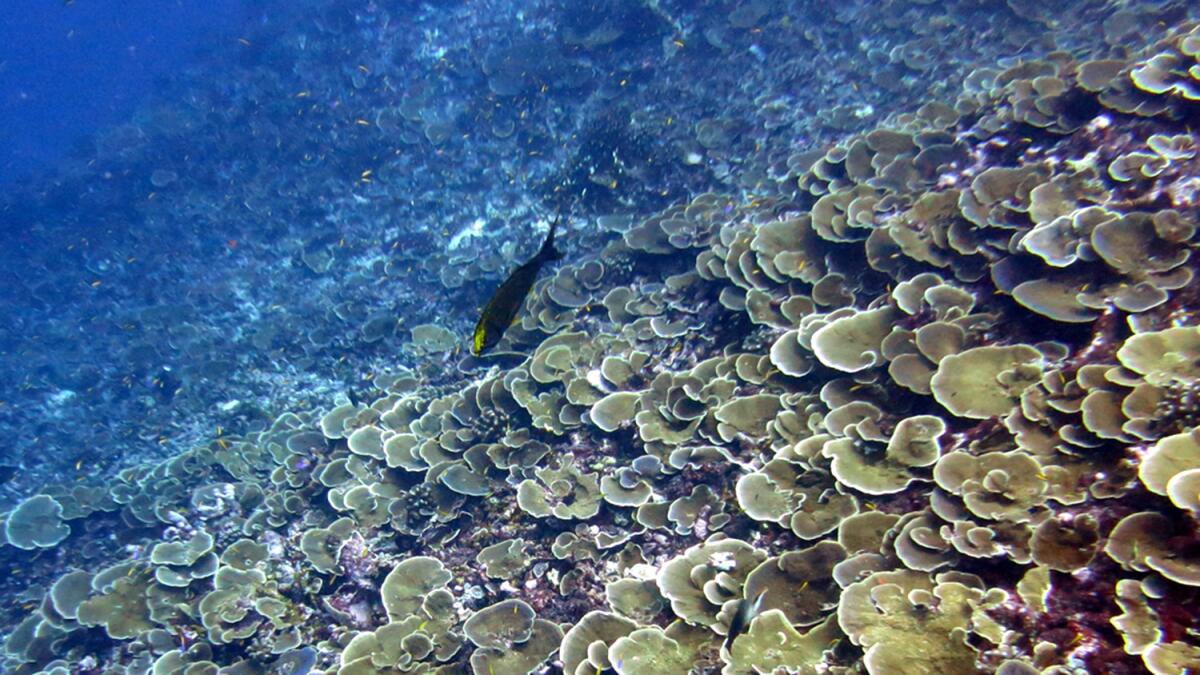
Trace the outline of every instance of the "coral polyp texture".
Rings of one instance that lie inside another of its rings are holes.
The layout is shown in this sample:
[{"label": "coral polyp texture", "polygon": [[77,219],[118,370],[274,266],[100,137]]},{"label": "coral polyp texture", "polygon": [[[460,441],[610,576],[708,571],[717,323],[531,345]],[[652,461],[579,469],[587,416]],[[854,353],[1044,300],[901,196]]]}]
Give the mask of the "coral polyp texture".
[{"label": "coral polyp texture", "polygon": [[[302,330],[304,358],[274,362],[297,386],[352,343],[370,355],[342,354],[365,372],[346,393],[215,402],[244,413],[169,455],[116,467],[107,480],[52,481],[14,501],[4,518],[6,673],[234,673],[651,675],[785,673],[1179,673],[1200,671],[1200,414],[1200,295],[1193,256],[1200,213],[1200,31],[1183,3],[1095,8],[1092,25],[1051,3],[995,3],[1008,32],[997,52],[968,40],[971,67],[948,65],[967,9],[955,3],[869,3],[816,19],[792,4],[746,1],[712,15],[666,3],[602,2],[562,20],[545,44],[532,33],[486,47],[478,74],[489,93],[459,111],[453,69],[410,85],[359,127],[385,129],[405,144],[372,174],[314,144],[287,150],[317,177],[353,173],[342,207],[320,217],[370,221],[381,200],[433,208],[438,195],[389,193],[417,152],[460,153],[465,114],[490,130],[481,143],[560,153],[524,131],[526,98],[592,91],[598,106],[649,75],[646,63],[595,86],[592,66],[645,52],[675,68],[695,50],[771,63],[772,29],[828,54],[849,54],[854,17],[871,16],[885,25],[811,111],[788,94],[797,64],[739,80],[731,112],[672,110],[643,87],[639,107],[555,130],[580,146],[552,191],[561,201],[565,262],[540,280],[495,352],[474,359],[462,347],[476,316],[444,297],[471,297],[523,258],[511,243],[473,223],[397,252],[396,239],[355,255],[336,237],[286,240],[290,267],[307,276],[320,324],[298,307],[272,307],[235,334],[282,354]],[[267,366],[210,359],[204,306],[193,306],[185,324],[139,316],[195,355],[179,397],[198,403],[240,369]],[[333,8],[315,20],[314,43],[357,25],[400,32],[364,5],[358,14]],[[147,177],[158,191],[216,189],[165,169]],[[444,175],[447,190],[519,177],[504,166],[475,176]],[[487,218],[536,221],[536,208],[500,199]],[[894,91],[933,77],[954,81],[902,96],[862,99],[858,90]],[[269,203],[240,198],[255,217],[288,219]],[[377,285],[411,285],[387,305],[372,301]],[[370,89],[371,67],[343,73],[352,88]],[[181,140],[205,118],[164,121]],[[276,196],[303,189],[263,174]],[[518,242],[536,246],[547,222]]]}]

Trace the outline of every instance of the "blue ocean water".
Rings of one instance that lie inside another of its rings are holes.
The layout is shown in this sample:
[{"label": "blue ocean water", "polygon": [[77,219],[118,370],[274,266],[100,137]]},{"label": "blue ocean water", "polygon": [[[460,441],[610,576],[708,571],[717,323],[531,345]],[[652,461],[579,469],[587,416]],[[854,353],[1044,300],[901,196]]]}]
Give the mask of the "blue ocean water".
[{"label": "blue ocean water", "polygon": [[[115,299],[85,308],[94,299],[79,295],[79,290],[111,278],[107,273],[117,265],[132,266],[136,260],[131,242],[143,222],[134,202],[149,195],[147,176],[128,166],[117,170],[103,164],[104,149],[129,151],[121,132],[144,139],[147,111],[176,97],[190,73],[205,69],[214,72],[251,59],[260,47],[243,38],[250,33],[266,39],[304,3],[240,2],[144,2],[117,6],[88,2],[44,3],[19,0],[6,7],[7,19],[0,27],[0,76],[4,94],[0,120],[4,156],[0,157],[0,181],[6,186],[1,254],[5,262],[3,302],[13,318],[1,336],[8,381],[0,410],[6,417],[49,394],[73,398],[77,390],[104,387],[118,383],[129,391],[150,386],[149,368],[161,368],[163,364],[134,365],[76,338],[104,315],[138,308]],[[11,427],[20,434],[4,455],[6,466],[30,469],[48,462],[59,471],[71,462],[92,473],[121,455],[120,451],[82,451],[82,435],[68,441],[46,424],[25,417]],[[99,422],[77,420],[76,433],[89,426],[105,443],[109,438]],[[158,226],[153,236],[172,238],[171,223]],[[61,386],[45,389],[46,377],[53,371]],[[130,283],[138,285],[140,270],[124,270]],[[148,296],[141,308],[157,305],[161,298]],[[49,270],[68,262],[61,278]],[[38,345],[60,344],[62,353]],[[33,349],[33,362],[19,356]],[[167,156],[174,151],[161,146],[157,151]],[[107,418],[102,407],[92,413]]]},{"label": "blue ocean water", "polygon": [[[0,480],[0,671],[26,673],[536,673],[897,672],[882,655],[895,632],[936,645],[959,672],[1065,667],[1130,673],[1154,659],[1129,650],[1117,617],[1138,597],[1170,640],[1196,648],[1158,583],[1194,586],[1188,571],[1103,552],[1102,540],[1130,513],[1164,514],[1176,540],[1194,542],[1195,521],[1152,480],[1138,484],[1136,464],[1161,437],[1190,433],[1186,375],[1171,378],[1117,351],[1132,334],[1194,326],[1195,132],[1196,8],[1181,2],[870,2],[623,0],[348,0],[11,1],[0,24]],[[984,373],[978,408],[932,390],[938,363],[988,346],[1011,351],[954,373]],[[902,625],[838,614],[870,576],[913,602]],[[734,637],[770,626],[792,643],[783,657],[760,646],[729,652]],[[922,617],[954,596],[974,623],[925,625]],[[1056,522],[1087,559],[1053,555]],[[899,461],[891,450],[913,426],[928,436]],[[1008,490],[1006,471],[1044,481],[1036,488]],[[1117,576],[1147,583],[1115,603]],[[537,253],[554,225],[561,259]],[[1162,418],[1142,424],[1140,403],[1152,399]],[[1005,484],[974,501],[965,484]],[[932,465],[953,452],[962,477]],[[1050,606],[1031,600],[1043,572]],[[837,529],[853,513],[862,529]]]},{"label": "blue ocean water", "polygon": [[14,0],[5,6],[5,21],[0,26],[0,74],[4,95],[0,104],[0,141],[5,153],[0,159],[0,182],[7,184],[53,166],[100,129],[126,120],[146,98],[213,53],[234,51],[232,45],[240,33],[256,30],[285,10],[283,3],[246,2],[235,0],[200,3],[184,1],[123,3],[120,7],[98,2],[38,2],[31,0]]}]

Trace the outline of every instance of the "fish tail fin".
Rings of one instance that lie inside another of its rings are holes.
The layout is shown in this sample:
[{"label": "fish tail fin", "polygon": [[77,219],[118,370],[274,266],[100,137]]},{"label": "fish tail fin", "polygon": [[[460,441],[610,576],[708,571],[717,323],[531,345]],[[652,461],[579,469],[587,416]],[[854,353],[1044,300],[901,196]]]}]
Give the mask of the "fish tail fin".
[{"label": "fish tail fin", "polygon": [[552,223],[548,234],[539,252],[538,257],[544,261],[551,261],[561,259],[562,255],[554,246],[555,235],[562,216],[558,216]]}]

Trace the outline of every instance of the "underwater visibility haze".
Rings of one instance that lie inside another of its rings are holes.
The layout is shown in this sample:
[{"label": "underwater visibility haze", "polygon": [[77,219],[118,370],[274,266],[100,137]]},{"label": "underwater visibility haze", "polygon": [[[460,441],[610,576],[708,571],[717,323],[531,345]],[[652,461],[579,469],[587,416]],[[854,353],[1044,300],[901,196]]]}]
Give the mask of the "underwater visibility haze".
[{"label": "underwater visibility haze", "polygon": [[0,673],[101,675],[534,675],[1056,675],[1200,673],[1200,282],[1196,282],[1200,181],[1200,6],[1183,0],[584,0],[173,0],[163,3],[13,0],[0,32]]}]

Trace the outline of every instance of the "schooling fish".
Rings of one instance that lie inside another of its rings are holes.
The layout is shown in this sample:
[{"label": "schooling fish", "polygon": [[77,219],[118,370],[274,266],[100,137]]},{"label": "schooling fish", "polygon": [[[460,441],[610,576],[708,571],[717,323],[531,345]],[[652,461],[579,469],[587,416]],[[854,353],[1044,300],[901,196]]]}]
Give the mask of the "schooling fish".
[{"label": "schooling fish", "polygon": [[762,606],[766,591],[765,588],[757,594],[753,600],[745,598],[739,601],[729,627],[724,647],[727,651],[731,650],[733,642],[739,636],[747,631],[751,622],[758,614]]},{"label": "schooling fish", "polygon": [[154,396],[160,403],[167,404],[171,403],[182,386],[182,381],[169,366],[162,366],[157,373],[150,381],[150,385]]},{"label": "schooling fish", "polygon": [[560,218],[556,218],[551,225],[550,230],[538,254],[512,272],[495,293],[484,309],[474,330],[471,350],[475,356],[479,356],[486,350],[498,343],[506,330],[515,320],[542,266],[546,263],[561,258],[561,254],[553,246],[555,234]]}]

